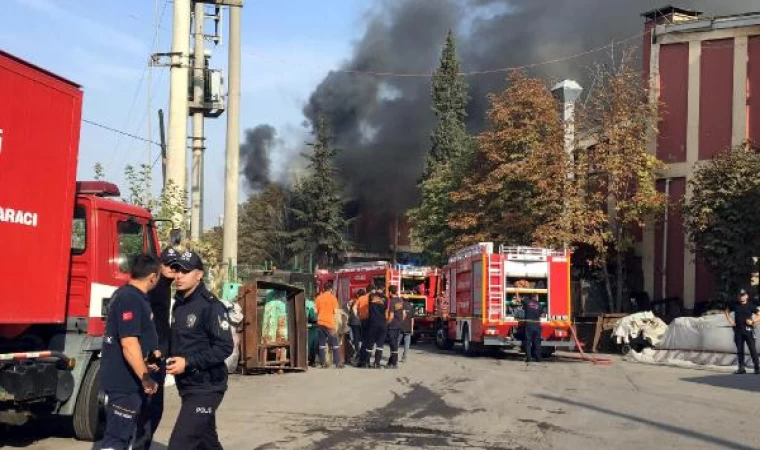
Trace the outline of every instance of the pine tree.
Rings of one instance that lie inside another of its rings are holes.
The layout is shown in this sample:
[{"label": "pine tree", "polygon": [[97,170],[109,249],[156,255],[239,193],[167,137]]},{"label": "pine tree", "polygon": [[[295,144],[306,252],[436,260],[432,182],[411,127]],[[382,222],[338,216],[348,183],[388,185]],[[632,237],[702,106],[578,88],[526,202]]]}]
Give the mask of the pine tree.
[{"label": "pine tree", "polygon": [[238,261],[240,265],[252,269],[263,265],[268,262],[274,263],[278,267],[286,267],[290,259],[290,252],[287,247],[290,218],[289,209],[289,193],[282,187],[276,184],[269,184],[260,192],[251,196],[240,208],[239,219]]},{"label": "pine tree", "polygon": [[295,186],[292,210],[296,228],[291,234],[290,251],[312,257],[314,263],[324,266],[334,263],[342,252],[346,251],[348,246],[345,234],[349,223],[342,215],[344,202],[341,195],[340,188],[335,178],[334,159],[337,151],[330,146],[330,138],[325,118],[320,115],[315,132],[316,142],[309,145],[314,149],[311,153],[304,155],[308,161],[306,177]]},{"label": "pine tree", "polygon": [[474,144],[466,129],[466,106],[469,99],[467,82],[460,74],[460,66],[457,58],[453,33],[449,32],[441,55],[439,67],[433,75],[431,92],[434,114],[439,122],[431,135],[431,147],[428,154],[424,173],[418,185],[422,197],[419,206],[408,213],[413,226],[413,237],[421,244],[432,263],[438,264],[445,261],[446,248],[455,237],[446,220],[453,209],[449,194],[459,187],[462,177],[472,156]]}]

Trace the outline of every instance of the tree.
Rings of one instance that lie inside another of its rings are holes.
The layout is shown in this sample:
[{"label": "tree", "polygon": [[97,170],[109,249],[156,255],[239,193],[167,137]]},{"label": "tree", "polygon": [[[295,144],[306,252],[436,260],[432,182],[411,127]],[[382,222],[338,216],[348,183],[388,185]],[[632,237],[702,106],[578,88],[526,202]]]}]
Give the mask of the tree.
[{"label": "tree", "polygon": [[449,194],[460,186],[462,175],[465,171],[472,156],[474,144],[466,129],[466,106],[469,99],[467,83],[460,73],[453,33],[449,31],[440,59],[440,64],[433,76],[431,90],[432,108],[438,122],[431,136],[431,146],[426,161],[424,172],[418,184],[421,196],[420,205],[408,213],[413,229],[413,236],[423,247],[432,263],[439,264],[445,261],[446,247],[452,242],[454,235],[446,222],[452,210],[452,205]]},{"label": "tree", "polygon": [[252,268],[270,262],[279,267],[286,267],[292,256],[288,246],[289,241],[288,237],[290,222],[290,194],[282,187],[276,184],[268,184],[262,191],[250,196],[246,202],[240,207],[239,222],[238,260],[240,264]]},{"label": "tree", "polygon": [[752,258],[760,254],[760,171],[760,155],[757,150],[745,144],[724,152],[698,168],[694,176],[689,182],[692,195],[684,200],[682,209],[686,230],[693,249],[697,255],[707,266],[718,283],[719,294],[724,301],[739,289],[748,285],[754,268]]},{"label": "tree", "polygon": [[[636,230],[644,227],[646,222],[664,208],[666,198],[656,188],[656,173],[664,167],[663,163],[647,151],[649,139],[656,134],[658,116],[658,105],[649,101],[647,90],[639,72],[633,69],[631,53],[626,53],[620,61],[598,66],[595,71],[595,88],[586,101],[586,107],[581,110],[581,128],[586,134],[586,139],[594,143],[588,150],[586,167],[587,173],[579,173],[580,177],[586,178],[589,193],[586,198],[591,216],[603,218],[589,225],[589,234],[594,236],[590,243],[595,246],[603,270],[610,311],[620,311],[623,303],[625,282],[624,259],[634,244]],[[613,294],[610,256],[614,257],[615,277],[615,291]]]},{"label": "tree", "polygon": [[[453,205],[448,224],[460,233],[453,246],[460,247],[483,241],[497,241],[504,244],[527,245],[535,241],[534,235],[542,223],[558,223],[557,215],[562,212],[561,199],[565,192],[557,192],[551,206],[548,202],[550,195],[540,196],[545,183],[565,179],[561,127],[556,103],[546,85],[538,79],[529,78],[518,71],[509,76],[509,87],[502,93],[490,95],[491,108],[488,113],[489,129],[478,137],[479,146],[475,151],[472,169],[459,189],[451,194]],[[540,169],[542,176],[531,172]]]},{"label": "tree", "polygon": [[315,262],[321,266],[329,265],[337,260],[340,254],[349,249],[345,234],[349,223],[342,215],[344,201],[341,195],[340,188],[335,178],[334,158],[337,151],[330,146],[330,138],[326,122],[323,116],[319,116],[315,132],[316,142],[309,144],[314,151],[303,155],[307,160],[307,176],[297,184],[294,190],[293,206],[291,208],[295,221],[295,230],[290,234],[291,242],[288,247],[293,252],[311,256]]},{"label": "tree", "polygon": [[97,181],[101,181],[105,179],[105,173],[103,165],[99,162],[96,162],[94,166],[94,179]]}]

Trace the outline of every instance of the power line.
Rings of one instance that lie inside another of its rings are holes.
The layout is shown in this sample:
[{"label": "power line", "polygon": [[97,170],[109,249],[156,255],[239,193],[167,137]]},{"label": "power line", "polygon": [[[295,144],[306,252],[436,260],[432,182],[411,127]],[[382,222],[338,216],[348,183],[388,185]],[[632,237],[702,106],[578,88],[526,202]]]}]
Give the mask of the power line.
[{"label": "power line", "polygon": [[161,147],[161,144],[157,142],[139,136],[99,123],[86,119],[82,119],[83,122],[106,130],[116,133],[120,135],[152,144]]}]

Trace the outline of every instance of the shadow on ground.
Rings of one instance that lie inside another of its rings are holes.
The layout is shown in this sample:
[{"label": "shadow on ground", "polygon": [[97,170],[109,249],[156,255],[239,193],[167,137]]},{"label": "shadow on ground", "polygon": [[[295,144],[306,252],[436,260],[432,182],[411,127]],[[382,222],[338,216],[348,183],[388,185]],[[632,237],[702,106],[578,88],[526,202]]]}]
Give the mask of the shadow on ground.
[{"label": "shadow on ground", "polygon": [[654,420],[649,418],[641,417],[591,404],[562,397],[559,397],[551,395],[539,394],[535,397],[546,400],[586,409],[644,425],[659,429],[663,431],[686,437],[703,442],[715,448],[724,448],[738,450],[750,450],[755,448],[736,442],[705,433],[664,422]]},{"label": "shadow on ground", "polygon": [[751,373],[742,375],[730,374],[719,374],[701,377],[682,378],[682,381],[708,385],[717,387],[740,390],[751,392],[760,392],[760,375],[756,375]]}]

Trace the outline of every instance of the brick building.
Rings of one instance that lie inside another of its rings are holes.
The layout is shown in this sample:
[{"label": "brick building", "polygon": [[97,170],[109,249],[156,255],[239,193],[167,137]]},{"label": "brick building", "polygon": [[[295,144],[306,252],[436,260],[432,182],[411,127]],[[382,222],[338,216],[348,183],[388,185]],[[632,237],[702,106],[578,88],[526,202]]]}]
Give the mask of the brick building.
[{"label": "brick building", "polygon": [[[659,99],[665,108],[657,138],[651,144],[651,150],[668,165],[658,182],[659,189],[668,194],[672,206],[688,194],[688,182],[698,164],[732,145],[736,145],[747,139],[760,143],[760,13],[721,17],[705,17],[700,12],[670,7],[642,14],[646,18],[643,54],[645,75],[650,78],[650,95]],[[644,271],[644,287],[653,299],[682,297],[685,309],[694,309],[696,303],[709,301],[714,295],[714,282],[706,268],[688,249],[683,222],[677,209],[671,207],[661,225],[650,227],[645,231],[640,249]]]}]

